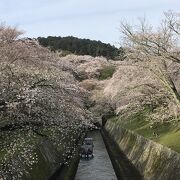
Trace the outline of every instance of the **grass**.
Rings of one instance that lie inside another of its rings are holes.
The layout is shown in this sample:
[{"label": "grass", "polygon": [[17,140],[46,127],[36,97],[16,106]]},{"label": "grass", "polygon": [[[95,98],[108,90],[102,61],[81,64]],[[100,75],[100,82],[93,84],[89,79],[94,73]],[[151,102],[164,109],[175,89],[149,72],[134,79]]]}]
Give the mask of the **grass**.
[{"label": "grass", "polygon": [[104,80],[108,78],[111,78],[115,71],[115,67],[111,65],[112,66],[106,66],[102,69],[100,71],[100,75],[98,79],[100,80]]},{"label": "grass", "polygon": [[174,131],[170,132],[166,134],[165,134],[157,139],[156,141],[176,151],[176,152],[180,152],[180,131]]},{"label": "grass", "polygon": [[176,125],[171,123],[157,123],[152,126],[148,120],[148,115],[150,114],[150,110],[147,108],[145,108],[145,109],[138,112],[122,119],[120,117],[119,119],[116,117],[112,118],[111,120],[119,124],[124,128],[128,129],[137,133],[145,137],[168,147],[177,152],[180,152],[180,130],[176,130]]}]

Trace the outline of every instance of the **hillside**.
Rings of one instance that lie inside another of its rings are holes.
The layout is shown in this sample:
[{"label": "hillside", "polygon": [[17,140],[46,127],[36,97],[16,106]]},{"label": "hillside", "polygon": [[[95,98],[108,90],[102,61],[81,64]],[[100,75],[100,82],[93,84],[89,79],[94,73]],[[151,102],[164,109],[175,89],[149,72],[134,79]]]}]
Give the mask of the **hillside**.
[{"label": "hillside", "polygon": [[113,46],[109,44],[102,43],[101,41],[97,41],[88,39],[82,39],[71,36],[65,37],[56,37],[50,36],[46,38],[42,37],[39,37],[38,39],[39,43],[43,46],[48,47],[53,51],[60,51],[62,56],[63,55],[64,55],[72,53],[78,55],[90,55],[94,57],[98,56],[102,56],[107,58],[110,59],[114,59],[120,54],[118,53],[123,53],[122,47],[120,50],[114,46]]}]

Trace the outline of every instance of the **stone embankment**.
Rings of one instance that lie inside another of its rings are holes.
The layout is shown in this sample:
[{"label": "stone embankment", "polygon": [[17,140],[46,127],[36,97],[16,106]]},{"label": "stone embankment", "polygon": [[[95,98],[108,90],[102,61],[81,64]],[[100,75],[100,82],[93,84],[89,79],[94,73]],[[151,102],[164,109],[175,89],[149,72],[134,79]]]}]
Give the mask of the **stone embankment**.
[{"label": "stone embankment", "polygon": [[105,125],[105,129],[117,144],[122,151],[124,152],[127,157],[134,165],[139,171],[144,178],[146,180],[179,180],[180,174],[180,154],[170,149],[143,137],[123,128],[114,122],[109,120]]}]

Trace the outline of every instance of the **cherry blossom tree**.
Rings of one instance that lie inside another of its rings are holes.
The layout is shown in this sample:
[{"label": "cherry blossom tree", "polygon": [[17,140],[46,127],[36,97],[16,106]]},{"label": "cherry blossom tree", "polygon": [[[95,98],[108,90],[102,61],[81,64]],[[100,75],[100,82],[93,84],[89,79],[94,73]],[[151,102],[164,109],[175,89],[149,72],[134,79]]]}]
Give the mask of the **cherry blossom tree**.
[{"label": "cherry blossom tree", "polygon": [[156,30],[153,30],[153,27],[148,24],[145,19],[140,19],[139,26],[132,26],[128,23],[122,22],[121,26],[121,30],[123,35],[123,42],[126,47],[126,51],[127,58],[132,59],[136,61],[144,61],[144,68],[151,71],[154,76],[162,83],[167,90],[172,95],[179,106],[180,104],[180,96],[178,91],[168,70],[169,64],[174,62],[178,64],[180,63],[180,36],[179,38],[180,30],[180,15],[172,12],[167,12],[169,13],[165,13],[165,18],[162,22],[160,27],[156,28]]},{"label": "cherry blossom tree", "polygon": [[42,138],[48,139],[61,153],[62,158],[61,163],[67,163],[67,156],[71,156],[75,150],[76,140],[91,123],[93,117],[91,113],[86,109],[85,104],[89,94],[82,88],[78,84],[73,75],[70,71],[64,71],[63,64],[58,64],[59,58],[56,54],[51,52],[47,49],[42,47],[34,40],[24,40],[19,38],[22,32],[14,28],[1,24],[0,27],[0,136],[1,140],[0,147],[0,179],[7,179],[11,177],[14,179],[22,179],[24,175],[28,174],[34,163],[38,163],[38,156],[35,150]]}]

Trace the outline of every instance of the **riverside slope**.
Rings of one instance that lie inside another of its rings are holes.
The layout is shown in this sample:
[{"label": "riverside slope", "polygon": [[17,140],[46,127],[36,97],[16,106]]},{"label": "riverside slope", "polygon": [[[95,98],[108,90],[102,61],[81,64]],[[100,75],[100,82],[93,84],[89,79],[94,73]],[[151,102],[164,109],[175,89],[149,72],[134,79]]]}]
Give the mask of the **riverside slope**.
[{"label": "riverside slope", "polygon": [[128,130],[124,129],[115,123],[109,120],[106,124],[105,128],[109,134],[114,140],[118,145],[121,150],[125,153],[128,158],[135,166],[143,176],[145,180],[179,180],[180,174],[180,154],[164,146],[154,142],[141,136],[134,133]]}]

